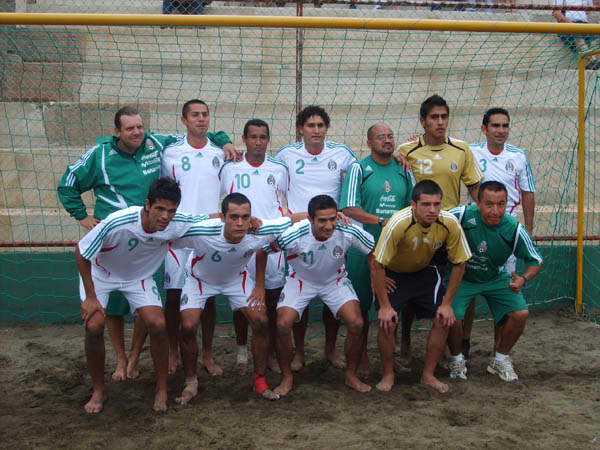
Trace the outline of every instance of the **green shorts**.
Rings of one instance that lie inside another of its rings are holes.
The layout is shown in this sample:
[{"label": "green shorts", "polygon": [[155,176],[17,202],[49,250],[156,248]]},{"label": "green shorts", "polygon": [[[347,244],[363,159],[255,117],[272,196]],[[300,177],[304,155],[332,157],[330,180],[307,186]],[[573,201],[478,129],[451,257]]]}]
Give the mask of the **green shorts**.
[{"label": "green shorts", "polygon": [[464,320],[465,313],[472,300],[478,295],[483,296],[486,300],[493,317],[496,325],[501,324],[505,318],[506,314],[514,311],[527,310],[528,308],[522,293],[515,293],[508,287],[512,277],[504,272],[494,279],[483,283],[475,283],[467,281],[463,279],[453,299],[452,304],[455,316],[457,320]]},{"label": "green shorts", "polygon": [[[123,316],[129,314],[130,310],[128,301],[120,291],[114,291],[109,294],[109,300],[105,310],[108,316]],[[155,281],[160,292],[162,293],[163,289],[164,273],[164,265],[162,265],[153,276],[154,281]],[[164,308],[164,298],[161,293],[162,302]]]},{"label": "green shorts", "polygon": [[359,299],[361,311],[369,311],[374,301],[374,297],[371,287],[370,267],[369,268],[366,256],[362,253],[353,251],[353,249],[349,249],[346,261],[346,269],[350,280]]}]

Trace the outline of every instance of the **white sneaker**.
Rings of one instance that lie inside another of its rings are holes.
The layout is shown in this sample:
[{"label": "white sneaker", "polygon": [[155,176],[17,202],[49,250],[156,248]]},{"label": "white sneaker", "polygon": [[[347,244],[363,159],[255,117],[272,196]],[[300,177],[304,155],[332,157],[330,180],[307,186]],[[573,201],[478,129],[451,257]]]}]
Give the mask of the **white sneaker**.
[{"label": "white sneaker", "polygon": [[496,374],[504,381],[510,382],[511,381],[518,381],[518,376],[514,370],[513,366],[512,361],[508,358],[502,361],[499,361],[492,357],[487,367],[487,372],[491,374]]},{"label": "white sneaker", "polygon": [[466,360],[462,359],[463,360],[450,360],[448,363],[448,367],[450,371],[450,378],[455,379],[459,378],[464,380],[468,379],[466,375],[467,371]]}]

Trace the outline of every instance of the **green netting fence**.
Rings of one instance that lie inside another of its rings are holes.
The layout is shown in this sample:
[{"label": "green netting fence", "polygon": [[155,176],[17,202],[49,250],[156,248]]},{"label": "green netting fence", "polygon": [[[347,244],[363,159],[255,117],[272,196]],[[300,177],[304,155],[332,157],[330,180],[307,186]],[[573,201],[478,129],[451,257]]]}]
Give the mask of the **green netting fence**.
[{"label": "green netting fence", "polygon": [[[137,105],[149,130],[163,133],[184,132],[178,116],[185,100],[199,97],[211,105],[211,129],[226,131],[240,148],[243,124],[252,117],[266,120],[272,127],[271,152],[295,139],[294,118],[299,105],[321,104],[333,117],[327,139],[346,143],[360,156],[366,156],[366,129],[375,122],[384,121],[392,127],[399,143],[420,130],[417,113],[422,100],[435,92],[445,97],[451,108],[450,135],[473,143],[485,139],[479,130],[484,110],[495,105],[505,107],[512,113],[510,143],[527,150],[538,188],[534,231],[547,262],[543,271],[526,289],[526,298],[534,308],[573,300],[575,293],[576,182],[577,178],[577,56],[552,34],[340,30],[212,27],[22,26],[0,25],[0,243],[0,321],[57,323],[78,321],[77,275],[71,243],[83,235],[83,228],[61,208],[55,188],[68,163],[74,162],[99,136],[112,134],[112,118],[120,105]],[[587,122],[586,235],[597,234],[597,201],[595,197],[598,97],[596,72],[587,71]],[[598,241],[587,240],[586,250],[584,303],[591,315],[598,303]],[[228,321],[231,316],[225,299],[220,299],[218,320]],[[94,198],[87,194],[84,199],[91,209]]]}]

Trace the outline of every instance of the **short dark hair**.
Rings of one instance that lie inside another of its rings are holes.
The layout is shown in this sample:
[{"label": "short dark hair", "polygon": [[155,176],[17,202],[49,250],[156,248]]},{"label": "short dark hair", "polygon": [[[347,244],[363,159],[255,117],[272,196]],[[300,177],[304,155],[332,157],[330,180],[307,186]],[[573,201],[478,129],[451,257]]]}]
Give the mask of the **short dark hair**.
[{"label": "short dark hair", "polygon": [[121,118],[123,115],[128,116],[132,116],[141,115],[138,110],[134,107],[130,106],[124,106],[117,111],[114,118],[114,124],[116,128],[120,130],[121,128]]},{"label": "short dark hair", "polygon": [[178,182],[168,177],[162,177],[153,181],[150,186],[148,196],[147,198],[150,206],[151,206],[159,199],[169,200],[173,202],[177,205],[179,205],[181,198],[181,190]]},{"label": "short dark hair", "polygon": [[246,123],[243,130],[243,137],[247,137],[248,130],[250,126],[263,127],[265,127],[267,131],[267,136],[271,137],[270,136],[270,132],[269,125],[264,121],[260,119],[252,119],[247,122]]},{"label": "short dark hair", "polygon": [[449,115],[450,112],[448,104],[440,95],[434,94],[428,98],[421,104],[420,111],[420,117],[425,120],[427,116],[433,107],[437,106],[444,107]]},{"label": "short dark hair", "polygon": [[478,196],[478,201],[481,201],[483,196],[483,191],[504,192],[508,196],[507,190],[506,186],[502,183],[497,181],[486,181],[481,184],[479,188],[477,198]]},{"label": "short dark hair", "polygon": [[298,113],[296,120],[296,127],[303,127],[309,118],[316,115],[322,118],[327,128],[329,128],[330,124],[330,118],[326,111],[320,106],[311,105],[305,108]]},{"label": "short dark hair", "polygon": [[379,122],[370,126],[367,131],[367,138],[368,140],[372,140],[373,139],[372,135],[373,131],[374,128],[378,126],[386,126],[391,129],[388,125],[383,122]]},{"label": "short dark hair", "polygon": [[232,203],[239,206],[240,205],[247,204],[251,206],[251,203],[247,196],[243,194],[238,192],[234,192],[226,196],[223,200],[221,206],[221,211],[223,215],[227,214],[229,208],[229,204]]},{"label": "short dark hair", "polygon": [[321,210],[333,208],[337,211],[338,209],[337,203],[335,201],[332,197],[328,195],[322,194],[323,195],[318,195],[314,197],[309,201],[308,208],[308,215],[314,219],[317,210]]},{"label": "short dark hair", "polygon": [[499,107],[495,107],[487,110],[484,114],[482,122],[482,125],[487,126],[489,123],[491,116],[497,114],[501,114],[506,116],[510,123],[510,117],[508,112],[506,109]]},{"label": "short dark hair", "polygon": [[412,197],[412,201],[416,203],[420,200],[421,195],[439,195],[443,198],[443,193],[439,185],[435,182],[431,180],[422,180],[415,185],[413,189]]},{"label": "short dark hair", "polygon": [[201,104],[207,107],[207,111],[209,111],[209,107],[208,106],[204,101],[197,99],[193,99],[188,101],[183,105],[182,110],[182,117],[186,117],[191,105],[196,104]]}]

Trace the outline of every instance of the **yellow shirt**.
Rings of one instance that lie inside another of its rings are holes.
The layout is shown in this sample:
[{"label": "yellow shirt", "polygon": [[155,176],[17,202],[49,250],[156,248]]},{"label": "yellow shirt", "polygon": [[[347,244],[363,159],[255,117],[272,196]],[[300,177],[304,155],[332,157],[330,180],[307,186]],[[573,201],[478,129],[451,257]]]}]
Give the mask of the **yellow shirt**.
[{"label": "yellow shirt", "polygon": [[468,187],[474,186],[482,180],[483,175],[467,143],[446,136],[445,143],[439,146],[430,146],[425,144],[421,135],[417,142],[404,143],[399,147],[398,152],[407,158],[411,165],[417,182],[426,179],[434,181],[441,187],[443,193],[442,208],[447,210],[460,205],[460,180]]},{"label": "yellow shirt", "polygon": [[424,227],[416,221],[411,207],[407,207],[395,213],[383,229],[375,250],[375,257],[377,261],[387,268],[395,272],[410,273],[419,271],[428,266],[435,252],[445,243],[447,248],[449,261],[454,264],[460,264],[467,261],[471,256],[471,252],[462,228],[454,215],[442,210],[437,220],[430,227]]}]

